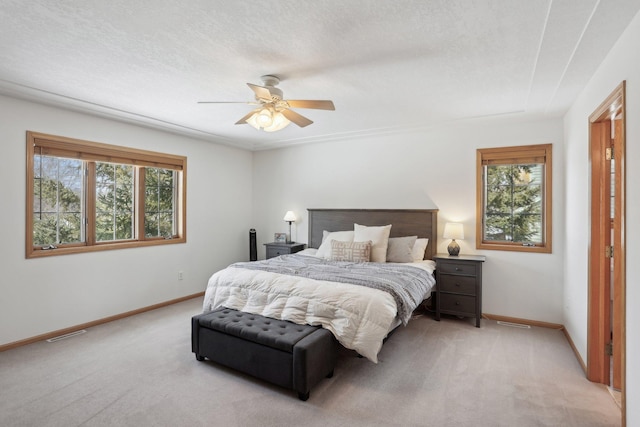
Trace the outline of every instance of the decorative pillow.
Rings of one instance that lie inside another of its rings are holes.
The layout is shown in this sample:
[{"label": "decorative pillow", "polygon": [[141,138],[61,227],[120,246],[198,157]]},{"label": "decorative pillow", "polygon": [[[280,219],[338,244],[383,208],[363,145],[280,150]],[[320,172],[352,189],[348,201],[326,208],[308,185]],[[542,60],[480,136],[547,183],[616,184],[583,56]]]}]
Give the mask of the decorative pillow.
[{"label": "decorative pillow", "polygon": [[346,242],[335,240],[331,240],[331,253],[330,260],[335,261],[366,262],[370,262],[372,243],[371,241],[361,242]]},{"label": "decorative pillow", "polygon": [[386,262],[386,256],[391,225],[381,226],[365,226],[357,224],[354,224],[354,241],[361,242],[371,240],[372,242],[371,259],[372,262],[379,262],[383,263]]},{"label": "decorative pillow", "polygon": [[331,255],[331,242],[332,240],[352,242],[354,239],[354,231],[347,231],[329,232],[325,230],[323,232],[323,239],[322,243],[318,249],[316,256],[322,258],[329,259]]},{"label": "decorative pillow", "polygon": [[424,259],[425,251],[428,245],[429,239],[427,238],[418,238],[415,243],[413,247],[412,254],[414,262],[422,261]]},{"label": "decorative pillow", "polygon": [[408,236],[406,237],[401,237],[389,238],[386,256],[386,262],[405,263],[414,262],[412,251],[418,236]]}]

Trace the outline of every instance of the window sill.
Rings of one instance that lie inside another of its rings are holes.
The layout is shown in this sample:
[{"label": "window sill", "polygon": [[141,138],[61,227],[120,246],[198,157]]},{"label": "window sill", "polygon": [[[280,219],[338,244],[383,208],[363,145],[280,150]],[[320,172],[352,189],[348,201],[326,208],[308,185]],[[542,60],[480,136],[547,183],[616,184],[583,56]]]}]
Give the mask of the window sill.
[{"label": "window sill", "polygon": [[476,246],[477,249],[482,250],[490,250],[513,251],[519,252],[542,253],[552,253],[552,249],[551,246],[524,246],[516,244],[485,243],[478,243]]},{"label": "window sill", "polygon": [[29,259],[72,254],[86,253],[110,250],[133,248],[155,246],[171,244],[175,244],[186,243],[186,237],[177,237],[170,239],[158,239],[142,241],[137,241],[113,243],[102,243],[90,246],[78,246],[58,247],[55,249],[46,249],[48,250],[35,249],[27,250],[26,258]]}]

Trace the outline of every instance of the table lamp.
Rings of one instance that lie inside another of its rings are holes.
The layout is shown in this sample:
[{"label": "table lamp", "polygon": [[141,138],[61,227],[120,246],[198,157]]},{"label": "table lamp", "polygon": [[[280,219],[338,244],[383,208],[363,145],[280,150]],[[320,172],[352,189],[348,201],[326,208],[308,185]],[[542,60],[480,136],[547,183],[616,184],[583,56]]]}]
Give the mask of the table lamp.
[{"label": "table lamp", "polygon": [[463,223],[457,223],[449,222],[445,224],[443,238],[448,239],[453,239],[447,247],[449,255],[454,256],[458,256],[460,249],[460,247],[456,241],[456,239],[463,240],[464,238]]}]

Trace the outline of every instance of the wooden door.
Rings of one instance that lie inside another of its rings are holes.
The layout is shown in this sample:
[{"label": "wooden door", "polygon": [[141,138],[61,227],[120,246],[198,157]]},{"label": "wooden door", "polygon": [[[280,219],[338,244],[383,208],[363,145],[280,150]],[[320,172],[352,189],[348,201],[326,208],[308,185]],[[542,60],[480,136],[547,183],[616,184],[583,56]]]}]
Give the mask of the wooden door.
[{"label": "wooden door", "polygon": [[589,328],[591,332],[588,337],[587,375],[589,380],[610,385],[610,361],[607,351],[611,343],[611,258],[610,254],[611,242],[611,176],[610,161],[606,160],[608,150],[611,146],[611,120],[605,120],[591,124],[591,229],[589,271],[590,290],[589,297]]},{"label": "wooden door", "polygon": [[614,129],[613,158],[614,165],[613,184],[614,217],[613,224],[613,246],[614,250],[613,263],[613,279],[612,298],[613,304],[612,327],[612,347],[613,355],[611,385],[615,390],[622,390],[622,364],[624,356],[623,345],[625,338],[623,315],[625,311],[623,300],[623,285],[625,266],[625,259],[623,235],[625,215],[623,210],[624,202],[624,168],[624,148],[624,130],[622,117],[614,119]]},{"label": "wooden door", "polygon": [[[626,293],[625,198],[625,139],[625,82],[622,82],[590,117],[590,140],[591,220],[589,256],[589,271],[587,359],[587,376],[589,380],[609,385],[621,391],[622,411],[622,426],[626,425],[625,355],[626,351],[625,298]],[[610,356],[607,350],[609,346],[612,350]]]}]

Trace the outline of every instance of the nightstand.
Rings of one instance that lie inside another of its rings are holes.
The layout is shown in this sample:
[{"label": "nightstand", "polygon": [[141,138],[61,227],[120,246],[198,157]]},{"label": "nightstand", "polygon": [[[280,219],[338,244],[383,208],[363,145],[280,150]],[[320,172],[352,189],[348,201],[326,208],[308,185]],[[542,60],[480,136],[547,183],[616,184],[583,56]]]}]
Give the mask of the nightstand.
[{"label": "nightstand", "polygon": [[290,243],[283,243],[273,242],[264,244],[266,247],[266,259],[267,259],[287,254],[292,254],[300,251],[305,248],[305,243],[298,243],[294,242]]},{"label": "nightstand", "polygon": [[440,320],[441,313],[465,317],[476,317],[476,327],[480,327],[480,321],[482,313],[482,265],[485,260],[485,256],[467,255],[451,256],[447,254],[438,254],[432,258],[436,261],[436,307],[435,320]]}]

